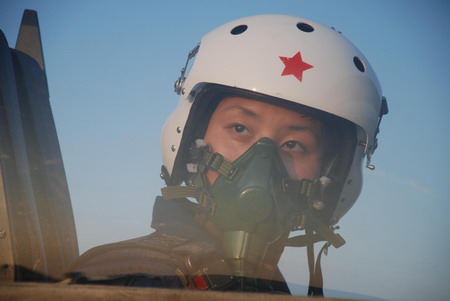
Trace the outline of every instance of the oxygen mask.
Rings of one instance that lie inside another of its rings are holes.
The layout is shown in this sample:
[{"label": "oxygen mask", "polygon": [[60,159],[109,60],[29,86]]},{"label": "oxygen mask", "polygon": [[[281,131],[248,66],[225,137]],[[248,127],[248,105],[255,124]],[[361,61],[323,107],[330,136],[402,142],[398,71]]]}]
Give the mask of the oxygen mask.
[{"label": "oxygen mask", "polygon": [[214,224],[223,234],[223,256],[233,267],[234,272],[239,276],[252,276],[245,273],[247,269],[243,269],[244,264],[250,265],[257,269],[261,264],[269,246],[282,236],[290,231],[289,222],[293,211],[297,211],[307,204],[299,203],[283,191],[283,181],[289,179],[288,174],[280,157],[276,145],[268,138],[262,138],[232,163],[232,171],[218,177],[209,189],[211,196],[212,210],[211,219]]},{"label": "oxygen mask", "polygon": [[[269,265],[276,266],[285,246],[306,246],[302,238],[293,240],[287,238],[292,230],[305,228],[304,221],[312,221],[310,211],[320,208],[320,195],[329,183],[322,178],[318,180],[300,179],[302,180],[291,179],[281,158],[276,144],[270,138],[262,138],[232,163],[226,161],[220,153],[213,153],[203,140],[197,140],[190,150],[192,161],[187,167],[192,176],[187,182],[187,186],[169,186],[162,190],[164,199],[180,197],[195,197],[206,217],[205,227],[218,241],[220,260],[203,269],[200,274],[209,275],[228,275],[226,280],[222,277],[219,284],[213,284],[219,289],[236,282],[232,279],[245,279],[245,281],[264,278],[263,267]],[[317,241],[325,239],[330,241],[335,240],[337,245],[341,243],[332,231],[322,225]],[[208,170],[217,171],[219,175],[212,185],[208,183],[206,177]],[[209,283],[216,283],[218,278],[214,280],[209,276]],[[269,279],[274,275],[266,275]]]},{"label": "oxygen mask", "polygon": [[[234,276],[255,277],[270,246],[282,238],[286,238],[294,226],[294,216],[308,208],[306,198],[302,198],[287,189],[291,181],[279,153],[278,148],[270,138],[262,138],[232,163],[227,162],[220,153],[211,153],[208,147],[201,141],[197,141],[197,146],[192,149],[192,156],[197,162],[189,167],[191,171],[196,172],[190,185],[197,188],[196,197],[200,205],[208,210],[210,221],[222,236],[222,256],[230,266]],[[208,170],[218,171],[219,177],[209,186],[206,181],[206,174]]]}]

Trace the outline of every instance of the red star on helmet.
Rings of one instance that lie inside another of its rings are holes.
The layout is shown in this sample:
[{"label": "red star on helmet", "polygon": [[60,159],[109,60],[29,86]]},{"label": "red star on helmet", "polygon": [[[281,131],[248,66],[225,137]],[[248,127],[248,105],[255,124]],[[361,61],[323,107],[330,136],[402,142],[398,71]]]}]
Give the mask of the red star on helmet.
[{"label": "red star on helmet", "polygon": [[302,81],[303,72],[308,69],[313,68],[313,66],[303,61],[301,55],[300,51],[299,50],[292,58],[284,57],[279,57],[282,61],[284,63],[285,67],[281,75],[281,76],[292,75],[296,77],[299,81]]}]

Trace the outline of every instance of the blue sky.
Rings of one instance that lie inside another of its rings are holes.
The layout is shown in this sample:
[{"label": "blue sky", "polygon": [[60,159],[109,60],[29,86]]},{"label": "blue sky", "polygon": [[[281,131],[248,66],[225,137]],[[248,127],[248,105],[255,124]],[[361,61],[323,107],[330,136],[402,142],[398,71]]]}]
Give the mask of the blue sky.
[{"label": "blue sky", "polygon": [[[10,45],[14,46],[23,10],[33,9],[38,11],[53,112],[63,154],[76,221],[81,253],[99,244],[131,238],[149,233],[153,200],[163,183],[159,178],[160,165],[159,140],[161,125],[179,101],[172,88],[188,52],[209,30],[234,19],[250,15],[269,13],[293,14],[312,19],[336,28],[361,49],[377,73],[390,109],[381,126],[380,145],[373,158],[376,170],[364,170],[365,184],[361,197],[340,223],[340,233],[348,242],[341,249],[332,249],[322,262],[326,288],[354,292],[391,300],[445,300],[450,298],[449,221],[446,215],[450,210],[449,170],[450,125],[447,119],[450,109],[446,102],[450,99],[450,4],[446,1],[357,1],[282,1],[85,1],[23,1],[1,0],[0,5],[0,25]],[[306,284],[308,277],[304,250],[293,249],[288,251],[281,265],[289,281]]]}]

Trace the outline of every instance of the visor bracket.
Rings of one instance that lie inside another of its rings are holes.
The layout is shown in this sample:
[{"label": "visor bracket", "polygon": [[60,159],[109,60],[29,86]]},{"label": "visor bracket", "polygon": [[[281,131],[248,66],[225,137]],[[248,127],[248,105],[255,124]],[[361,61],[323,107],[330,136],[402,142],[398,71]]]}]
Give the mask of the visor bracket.
[{"label": "visor bracket", "polygon": [[184,83],[186,79],[185,75],[189,64],[190,60],[194,58],[198,51],[200,46],[199,42],[188,54],[188,56],[185,65],[181,70],[181,74],[174,84],[174,90],[178,95],[185,94],[185,90],[183,87]]}]

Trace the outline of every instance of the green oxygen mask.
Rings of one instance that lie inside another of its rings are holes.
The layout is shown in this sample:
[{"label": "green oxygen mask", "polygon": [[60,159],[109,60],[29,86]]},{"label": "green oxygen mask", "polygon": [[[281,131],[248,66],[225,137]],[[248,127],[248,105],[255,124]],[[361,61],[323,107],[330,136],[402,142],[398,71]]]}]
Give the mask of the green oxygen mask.
[{"label": "green oxygen mask", "polygon": [[236,274],[243,273],[241,266],[245,264],[250,264],[256,267],[260,266],[269,246],[290,230],[289,225],[293,210],[297,211],[299,206],[293,198],[283,190],[283,182],[290,177],[280,157],[277,147],[270,138],[262,138],[232,163],[234,176],[220,175],[209,189],[212,199],[213,212],[210,219],[223,234],[223,255],[234,267]]},{"label": "green oxygen mask", "polygon": [[[259,279],[262,266],[267,263],[276,265],[285,246],[301,247],[325,240],[337,248],[346,242],[329,227],[314,219],[310,212],[323,208],[322,195],[330,181],[326,176],[315,180],[290,178],[282,160],[277,145],[270,139],[265,137],[258,141],[232,163],[226,161],[220,153],[212,153],[204,140],[197,140],[190,150],[192,162],[186,167],[191,174],[186,186],[169,186],[162,189],[163,199],[172,199],[182,197],[192,197],[196,199],[206,216],[205,228],[219,241],[221,260],[195,273],[205,275],[230,275],[232,279]],[[206,179],[207,170],[217,171],[220,175],[210,186]],[[294,230],[308,230],[310,234],[300,235],[289,239],[289,233]],[[215,284],[210,286],[217,288],[226,287],[226,284]],[[210,276],[209,282],[214,283]]]},{"label": "green oxygen mask", "polygon": [[[297,226],[296,219],[301,212],[305,212],[308,207],[306,194],[301,192],[302,188],[310,189],[312,181],[308,180],[291,180],[280,156],[278,148],[270,138],[262,138],[232,163],[226,161],[220,153],[211,153],[204,140],[196,140],[196,146],[191,147],[191,155],[194,163],[187,166],[192,175],[187,187],[167,188],[163,191],[166,198],[176,197],[169,191],[178,192],[178,196],[192,196],[196,198],[201,207],[208,211],[208,218],[222,243],[222,257],[230,265],[233,275],[245,277],[256,277],[255,273],[261,266],[270,246],[281,239],[286,239],[290,231]],[[218,171],[219,175],[213,184],[209,185],[206,180],[206,174],[208,170]]]}]

